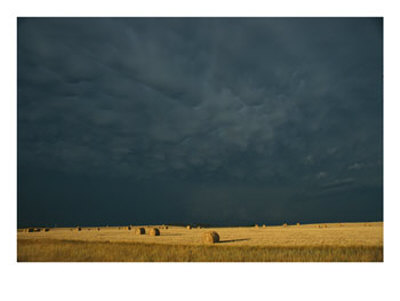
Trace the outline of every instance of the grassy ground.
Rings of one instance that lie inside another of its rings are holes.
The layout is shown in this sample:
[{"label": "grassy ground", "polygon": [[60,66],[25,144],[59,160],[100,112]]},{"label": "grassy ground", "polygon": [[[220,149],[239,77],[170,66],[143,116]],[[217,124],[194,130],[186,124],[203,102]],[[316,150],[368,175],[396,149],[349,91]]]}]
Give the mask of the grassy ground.
[{"label": "grassy ground", "polygon": [[[254,261],[258,262],[271,261],[383,261],[383,223],[347,223],[341,224],[302,225],[298,226],[248,227],[215,228],[209,229],[195,229],[189,230],[183,227],[169,227],[169,229],[161,229],[161,236],[135,235],[135,231],[117,227],[93,228],[83,228],[81,232],[70,228],[60,228],[52,229],[48,232],[18,232],[18,242],[17,255],[18,261],[157,261],[172,261],[176,262],[199,261],[204,262],[227,261]],[[220,243],[210,246],[203,244],[201,239],[204,232],[210,230],[218,231],[221,239]]]},{"label": "grassy ground", "polygon": [[134,243],[118,243],[71,241],[42,239],[40,240],[18,240],[18,261],[51,262],[115,262],[175,262],[307,262],[311,261],[320,262],[344,262],[348,261],[357,262],[367,261],[365,262],[383,261],[383,248],[374,246],[358,246],[300,247],[256,247],[242,246],[238,247],[224,246],[201,246]]}]

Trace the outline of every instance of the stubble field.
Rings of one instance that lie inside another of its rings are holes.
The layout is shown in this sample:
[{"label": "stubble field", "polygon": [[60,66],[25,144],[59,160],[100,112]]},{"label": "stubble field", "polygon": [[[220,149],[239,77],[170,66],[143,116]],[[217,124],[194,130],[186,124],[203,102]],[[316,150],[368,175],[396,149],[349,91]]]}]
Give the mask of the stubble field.
[{"label": "stubble field", "polygon": [[[169,226],[167,230],[160,226],[141,226],[146,228],[146,235],[137,235],[135,231],[136,225],[130,231],[125,227],[84,227],[79,231],[75,228],[51,228],[46,232],[23,232],[19,230],[17,234],[17,261],[22,262],[28,261],[47,262],[61,261],[66,262],[124,262],[128,261],[141,262],[264,262],[272,261],[297,262],[323,261],[321,262],[339,261],[343,262],[352,261],[383,262],[383,222],[369,223],[318,224],[281,226],[253,227],[199,228],[186,229],[185,227]],[[217,231],[220,237],[220,242],[213,244],[205,244],[202,240],[203,234],[209,231]],[[160,228],[161,236],[150,236],[147,231],[151,228]]]}]

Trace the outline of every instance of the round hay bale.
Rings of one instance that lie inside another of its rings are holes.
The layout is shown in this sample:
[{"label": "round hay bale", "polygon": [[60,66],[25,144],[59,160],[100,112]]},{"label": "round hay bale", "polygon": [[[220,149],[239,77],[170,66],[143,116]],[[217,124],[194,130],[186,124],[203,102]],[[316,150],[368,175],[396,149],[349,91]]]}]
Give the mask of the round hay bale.
[{"label": "round hay bale", "polygon": [[81,231],[83,229],[81,227],[77,226],[76,229],[76,231]]},{"label": "round hay bale", "polygon": [[168,226],[165,226],[165,229],[168,229]]},{"label": "round hay bale", "polygon": [[300,226],[300,223],[298,221],[296,225],[299,226]]},{"label": "round hay bale", "polygon": [[97,227],[97,231],[100,231],[100,227]]},{"label": "round hay bale", "polygon": [[255,228],[259,229],[257,228],[259,228],[258,224],[255,224]]},{"label": "round hay bale", "polygon": [[46,232],[51,231],[49,230],[51,229],[47,228],[42,229]]},{"label": "round hay bale", "polygon": [[160,232],[159,229],[155,228],[151,228],[149,232],[150,235],[153,236],[160,236]]},{"label": "round hay bale", "polygon": [[145,234],[145,228],[141,227],[142,228],[137,228],[135,232],[137,235],[141,235]]},{"label": "round hay bale", "polygon": [[289,224],[285,223],[284,222],[283,227],[287,227],[288,225]]},{"label": "round hay bale", "polygon": [[186,228],[187,229],[189,230],[192,229],[191,225],[187,225]]},{"label": "round hay bale", "polygon": [[264,228],[266,228],[266,225],[264,224],[261,226]]},{"label": "round hay bale", "polygon": [[206,243],[215,243],[219,242],[220,238],[217,232],[213,231],[208,231],[203,234],[203,242]]}]

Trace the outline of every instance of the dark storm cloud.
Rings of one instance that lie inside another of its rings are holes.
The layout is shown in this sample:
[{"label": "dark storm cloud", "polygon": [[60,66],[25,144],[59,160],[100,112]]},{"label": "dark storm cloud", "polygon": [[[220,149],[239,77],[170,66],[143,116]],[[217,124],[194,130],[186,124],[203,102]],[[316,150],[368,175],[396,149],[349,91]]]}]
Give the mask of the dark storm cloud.
[{"label": "dark storm cloud", "polygon": [[[148,181],[159,183],[167,179],[174,179],[185,193],[179,204],[186,219],[234,220],[244,222],[257,218],[267,218],[276,221],[293,214],[290,210],[300,202],[340,190],[351,191],[382,187],[382,20],[373,18],[325,19],[316,18],[302,19],[214,19],[210,18],[190,19],[113,18],[103,19],[35,19],[23,18],[18,21],[18,162],[21,169],[58,171],[66,175],[126,179],[133,183]],[[206,212],[211,205],[219,208],[214,215]],[[374,201],[382,204],[382,197]],[[169,201],[160,199],[160,205]],[[268,215],[257,214],[264,210]]]}]

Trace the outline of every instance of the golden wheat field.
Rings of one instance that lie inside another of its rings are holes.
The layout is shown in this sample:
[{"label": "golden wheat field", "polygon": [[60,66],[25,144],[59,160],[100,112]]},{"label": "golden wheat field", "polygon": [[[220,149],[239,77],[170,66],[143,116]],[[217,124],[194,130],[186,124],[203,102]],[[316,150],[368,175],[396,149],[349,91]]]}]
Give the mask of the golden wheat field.
[{"label": "golden wheat field", "polygon": [[[18,262],[31,261],[59,261],[68,262],[83,261],[100,262],[104,261],[175,262],[187,262],[191,261],[210,262],[247,262],[288,261],[292,262],[311,261],[383,261],[383,222],[371,223],[342,223],[255,227],[197,228],[192,228],[173,226],[165,227],[156,225],[148,226],[134,226],[130,229],[126,227],[82,227],[80,231],[75,228],[50,228],[49,231],[25,232],[19,228],[17,235],[17,258]],[[203,234],[210,231],[216,231],[221,239],[218,243],[208,244],[203,242]],[[149,231],[153,228],[159,228],[160,236],[150,236]],[[145,228],[146,234],[138,235],[135,230],[140,227]]]}]

